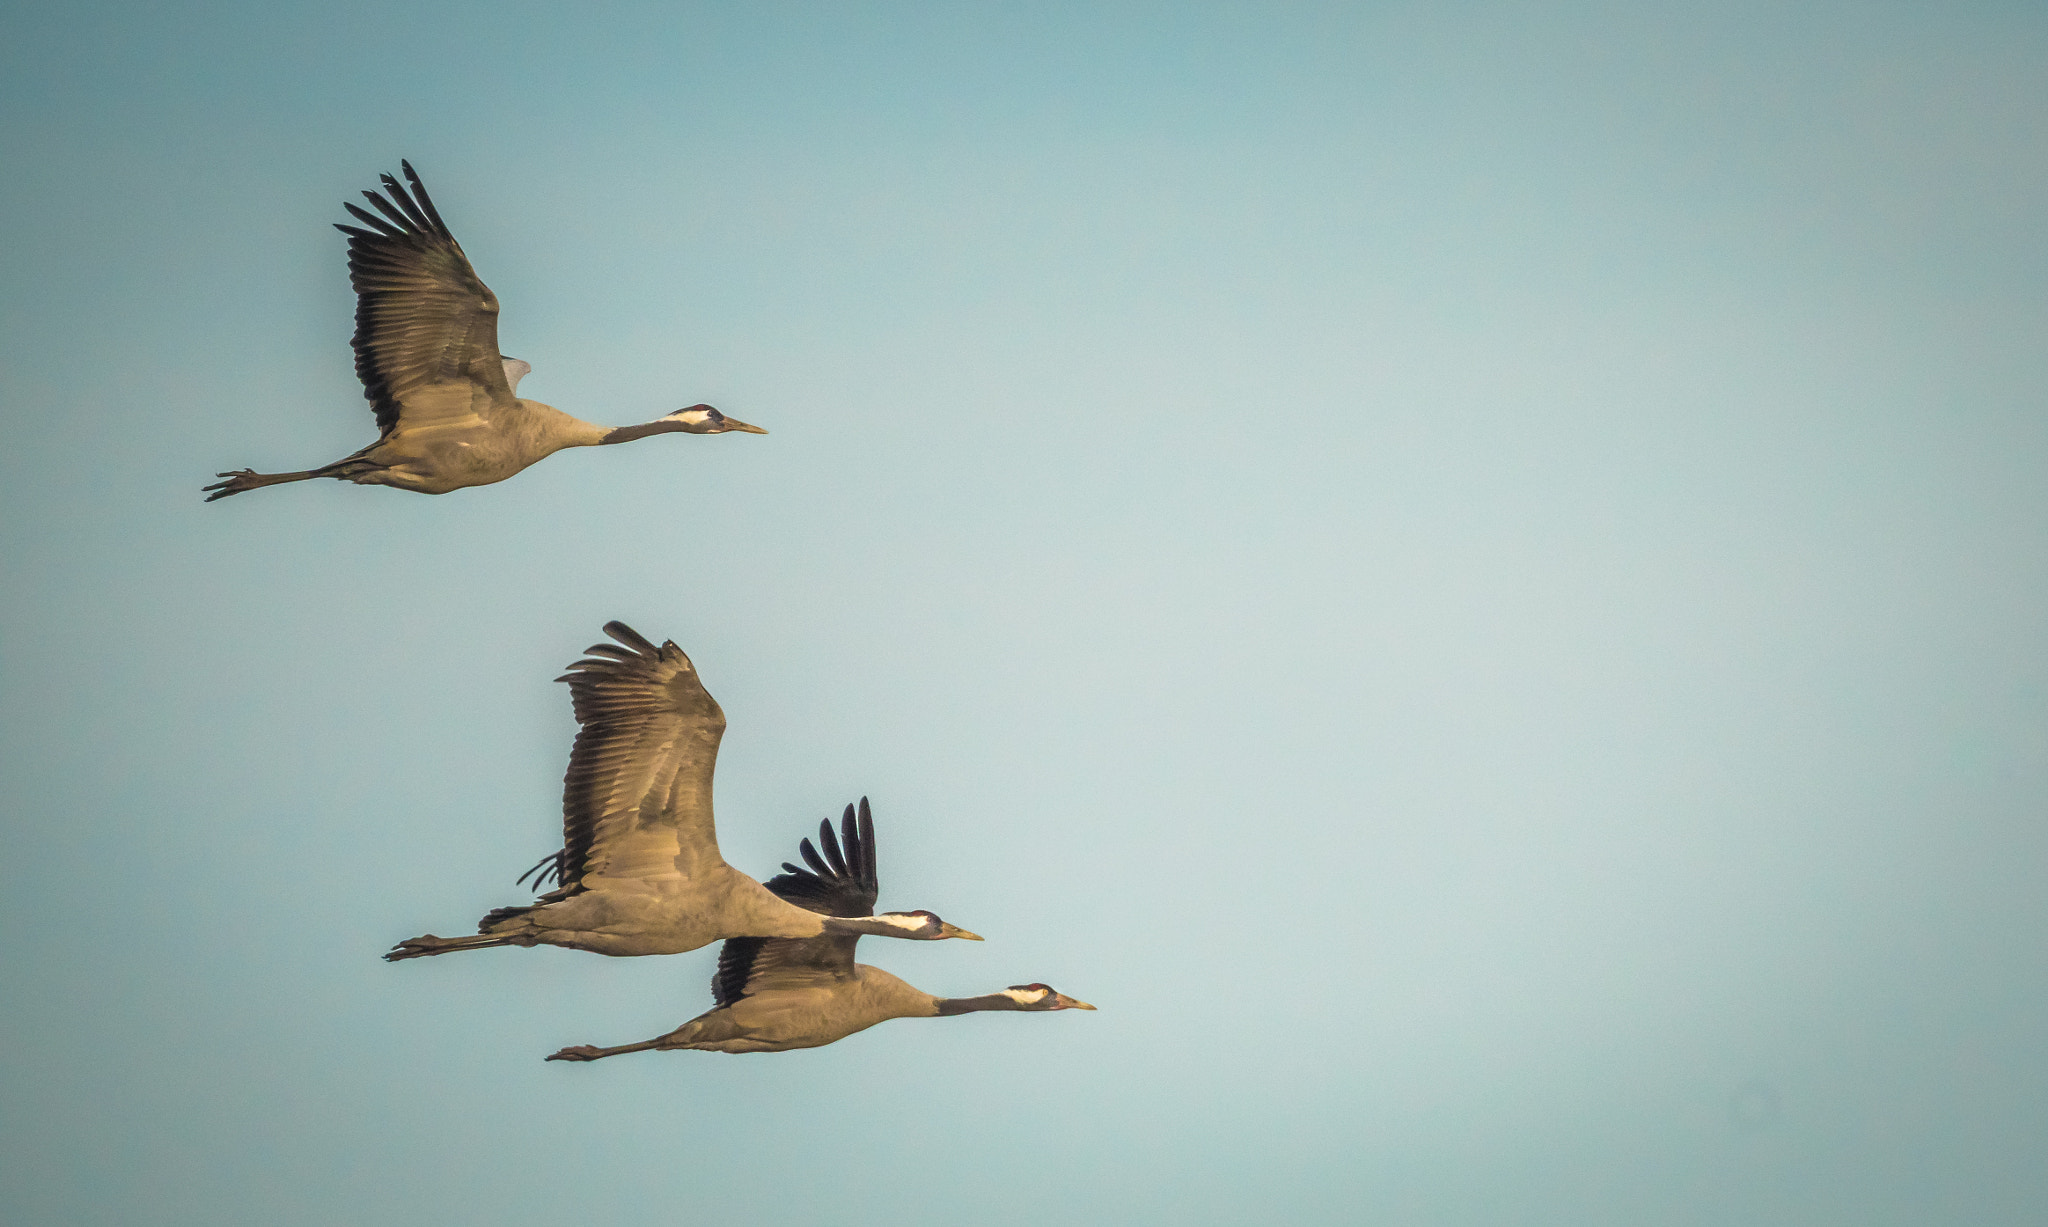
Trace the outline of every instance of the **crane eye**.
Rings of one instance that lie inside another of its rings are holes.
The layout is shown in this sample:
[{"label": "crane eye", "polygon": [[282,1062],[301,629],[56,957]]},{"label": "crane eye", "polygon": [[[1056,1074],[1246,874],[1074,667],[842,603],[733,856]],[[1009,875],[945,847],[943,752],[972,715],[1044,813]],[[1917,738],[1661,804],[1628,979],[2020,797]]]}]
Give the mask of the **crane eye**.
[{"label": "crane eye", "polygon": [[715,409],[709,409],[707,415],[712,422],[722,422],[725,420],[724,415]]}]

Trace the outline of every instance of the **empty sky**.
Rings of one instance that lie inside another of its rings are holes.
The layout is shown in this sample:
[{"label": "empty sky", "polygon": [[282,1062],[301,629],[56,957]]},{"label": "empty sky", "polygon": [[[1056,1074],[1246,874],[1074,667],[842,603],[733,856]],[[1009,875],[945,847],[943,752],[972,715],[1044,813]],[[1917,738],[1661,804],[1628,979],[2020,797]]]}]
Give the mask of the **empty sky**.
[{"label": "empty sky", "polygon": [[[810,1223],[2037,1224],[2048,1211],[2048,908],[2040,882],[2048,844],[2048,21],[2031,5],[583,5],[13,5],[0,21],[1,762],[10,868],[0,907],[0,1219],[88,1224]],[[542,1063],[561,1044],[646,1039],[706,1008],[714,950],[655,960],[507,949],[392,966],[376,956],[401,937],[466,931],[555,840],[571,719],[556,673],[613,617],[687,648],[731,719],[717,790],[727,857],[764,877],[844,801],[874,798],[886,907],[932,907],[988,943],[864,943],[865,959],[954,996],[1044,979],[1101,1012],[897,1022],[812,1053]],[[608,424],[707,401],[774,432],[569,453],[502,485],[435,498],[322,482],[201,504],[216,469],[313,466],[374,437],[351,365],[340,203],[408,157],[503,307],[503,346],[535,367],[521,392]]]}]

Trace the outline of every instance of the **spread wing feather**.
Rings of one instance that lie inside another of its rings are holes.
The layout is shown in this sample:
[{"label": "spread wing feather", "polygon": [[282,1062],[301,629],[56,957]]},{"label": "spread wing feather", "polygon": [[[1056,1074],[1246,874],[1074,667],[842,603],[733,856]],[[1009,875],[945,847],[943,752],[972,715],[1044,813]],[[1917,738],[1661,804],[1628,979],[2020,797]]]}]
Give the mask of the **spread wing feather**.
[{"label": "spread wing feather", "polygon": [[846,805],[841,821],[842,837],[835,837],[830,821],[820,822],[818,844],[823,850],[823,856],[808,838],[800,842],[800,853],[809,870],[784,861],[783,872],[765,883],[769,890],[788,901],[822,914],[847,917],[872,916],[879,892],[871,811],[866,797],[861,799],[858,807]]},{"label": "spread wing feather", "polygon": [[704,688],[690,660],[672,641],[657,646],[616,620],[603,629],[622,646],[596,644],[559,679],[569,684],[579,730],[564,783],[564,846],[557,861],[558,897],[576,892],[588,878],[637,879],[691,875],[719,860],[710,792],[717,751],[726,723],[723,711]]},{"label": "spread wing feather", "polygon": [[[842,815],[840,836],[835,836],[829,821],[820,822],[818,848],[807,838],[800,843],[800,853],[810,869],[784,862],[784,872],[764,883],[769,890],[789,902],[824,915],[871,916],[879,893],[872,819],[867,798],[862,798],[857,809],[849,804]],[[853,978],[857,936],[823,936],[804,939],[776,938],[731,938],[723,944],[712,986],[716,1004],[725,1007],[754,992],[828,985]]]},{"label": "spread wing feather", "polygon": [[354,345],[357,372],[384,436],[398,427],[469,414],[509,410],[516,403],[497,343],[498,299],[479,278],[408,162],[400,163],[411,192],[388,174],[380,177],[384,193],[364,191],[376,214],[348,202],[343,208],[364,226],[337,225],[348,237],[350,281],[358,297]]}]

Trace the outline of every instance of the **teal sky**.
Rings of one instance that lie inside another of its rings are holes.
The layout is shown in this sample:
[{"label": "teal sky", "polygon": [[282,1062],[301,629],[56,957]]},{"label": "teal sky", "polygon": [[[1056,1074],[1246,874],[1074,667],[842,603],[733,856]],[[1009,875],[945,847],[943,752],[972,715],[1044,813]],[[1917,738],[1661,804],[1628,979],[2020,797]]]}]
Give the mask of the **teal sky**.
[{"label": "teal sky", "polygon": [[[712,5],[358,4],[13,4],[0,21],[1,768],[10,863],[0,921],[0,1220],[71,1224],[1141,1223],[2024,1225],[2048,1216],[2048,227],[2048,18],[2037,5]],[[687,648],[730,717],[717,798],[728,859],[764,877],[845,801],[874,798],[885,907],[931,907],[988,943],[863,943],[863,958],[943,995],[1043,979],[1101,1012],[897,1022],[810,1053],[542,1062],[558,1046],[646,1039],[705,1009],[715,951],[627,961],[547,948],[384,965],[396,939],[465,930],[559,839],[559,783],[574,725],[557,674],[614,617]],[[503,347],[534,366],[521,392],[607,424],[707,401],[773,432],[573,452],[500,485],[436,498],[319,482],[201,504],[215,470],[307,468],[373,439],[351,360],[340,204],[409,157],[503,308]]]}]

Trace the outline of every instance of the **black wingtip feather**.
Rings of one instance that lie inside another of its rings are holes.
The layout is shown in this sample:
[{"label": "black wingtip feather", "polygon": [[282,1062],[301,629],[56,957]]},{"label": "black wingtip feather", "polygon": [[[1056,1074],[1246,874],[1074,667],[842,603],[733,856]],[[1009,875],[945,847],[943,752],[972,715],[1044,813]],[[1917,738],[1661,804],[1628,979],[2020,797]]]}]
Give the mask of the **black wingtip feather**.
[{"label": "black wingtip feather", "polygon": [[715,1005],[728,1006],[745,997],[745,989],[755,960],[767,939],[755,937],[728,938],[721,947],[718,964],[711,983]]},{"label": "black wingtip feather", "polygon": [[[379,212],[384,214],[397,228],[392,232],[400,236],[412,232],[414,228],[409,218],[382,194],[366,190],[361,193]],[[389,176],[382,176],[384,180],[389,181]]]},{"label": "black wingtip feather", "polygon": [[[343,202],[343,208],[355,218],[376,229],[379,234],[389,237],[403,237],[404,232],[390,222],[371,213],[350,202]],[[374,200],[379,199],[368,192],[364,194]]]},{"label": "black wingtip feather", "polygon": [[872,885],[878,883],[878,878],[873,823],[868,800],[864,795],[860,800],[858,818],[860,842],[861,870],[860,876],[865,883]]},{"label": "black wingtip feather", "polygon": [[764,883],[772,892],[790,902],[824,914],[846,916],[871,915],[878,891],[871,812],[848,805],[841,816],[841,833],[835,833],[829,820],[821,821],[817,845],[809,837],[800,841],[799,852],[808,868],[789,862],[782,863],[783,873]]},{"label": "black wingtip feather", "polygon": [[604,632],[611,637],[643,654],[652,655],[658,654],[659,650],[656,646],[632,628],[622,622],[614,620],[606,623],[603,628]]},{"label": "black wingtip feather", "polygon": [[[834,834],[828,821],[820,820],[820,840],[828,862],[835,873],[843,875],[847,873],[847,857],[842,851],[840,842]],[[852,849],[857,854],[857,846]]]},{"label": "black wingtip feather", "polygon": [[806,838],[800,841],[799,851],[802,858],[810,867],[810,872],[821,878],[829,875],[832,871],[814,847],[810,839]]},{"label": "black wingtip feather", "polygon": [[423,213],[403,186],[394,178],[386,173],[379,178],[393,201],[407,217],[413,230],[420,233],[430,233],[433,229]]},{"label": "black wingtip feather", "polygon": [[452,235],[443,221],[419,177],[409,162],[401,159],[402,172],[411,185],[419,204],[440,234],[452,239]]}]

